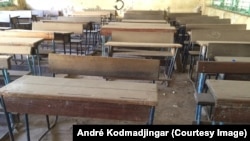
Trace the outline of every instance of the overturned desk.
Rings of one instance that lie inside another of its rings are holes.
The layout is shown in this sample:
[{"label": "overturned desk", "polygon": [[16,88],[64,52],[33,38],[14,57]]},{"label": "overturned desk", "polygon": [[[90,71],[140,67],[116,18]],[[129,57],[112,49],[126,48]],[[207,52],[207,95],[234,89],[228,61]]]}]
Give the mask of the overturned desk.
[{"label": "overturned desk", "polygon": [[98,118],[120,120],[143,122],[150,124],[153,124],[154,114],[154,109],[158,102],[157,85],[150,83],[143,83],[115,81],[74,79],[54,77],[36,76],[28,76],[28,75],[20,78],[5,86],[0,89],[0,93],[4,101],[7,112],[13,112],[24,113],[26,117],[26,125],[28,128],[28,118],[27,114],[62,115],[66,116]]}]

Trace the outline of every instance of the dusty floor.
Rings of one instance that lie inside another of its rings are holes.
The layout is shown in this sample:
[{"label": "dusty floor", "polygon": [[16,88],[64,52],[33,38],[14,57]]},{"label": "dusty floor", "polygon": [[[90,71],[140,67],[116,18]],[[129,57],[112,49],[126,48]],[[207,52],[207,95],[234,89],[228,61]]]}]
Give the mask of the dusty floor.
[{"label": "dusty floor", "polygon": [[[194,94],[193,96],[194,91],[194,87],[189,78],[187,73],[180,73],[175,71],[171,80],[168,86],[165,84],[160,82],[156,82],[158,86],[159,90],[158,96],[159,102],[156,108],[154,120],[153,124],[158,125],[191,125],[194,120],[195,116],[195,107]],[[98,119],[88,118],[80,118],[59,116],[56,126],[41,140],[44,141],[67,141],[72,140],[72,124],[80,124],[84,125],[91,124],[146,124],[144,123],[138,123],[126,121],[119,121]],[[31,140],[38,140],[41,135],[46,131],[46,121],[44,115],[29,115],[30,124]],[[15,132],[15,137],[16,141],[21,141],[26,140],[26,134],[24,124],[24,117],[21,113],[20,118],[20,122],[16,124]],[[52,123],[55,120],[55,116],[50,117]],[[8,141],[8,138],[1,141]]]}]

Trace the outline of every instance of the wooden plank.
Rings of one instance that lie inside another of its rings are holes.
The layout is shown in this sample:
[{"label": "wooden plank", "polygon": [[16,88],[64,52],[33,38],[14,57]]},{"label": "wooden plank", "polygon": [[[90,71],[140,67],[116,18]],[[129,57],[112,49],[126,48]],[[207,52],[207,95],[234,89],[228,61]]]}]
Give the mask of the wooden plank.
[{"label": "wooden plank", "polygon": [[197,16],[201,16],[201,12],[197,13],[199,12],[168,12],[166,15],[166,19],[170,22],[176,21],[176,18],[178,17],[182,17]]},{"label": "wooden plank", "polygon": [[163,15],[166,13],[162,10],[130,10],[126,11],[126,14],[131,14],[144,15],[148,14],[153,15]]},{"label": "wooden plank", "polygon": [[212,29],[202,29],[198,30],[198,29],[196,30],[192,30],[191,32],[190,41],[193,42],[200,40],[207,41],[249,41],[249,39],[250,31],[246,30],[230,30]]},{"label": "wooden plank", "polygon": [[33,48],[29,46],[25,46],[11,45],[0,45],[0,53],[3,54],[28,54],[30,55],[35,53]]},{"label": "wooden plank", "polygon": [[159,26],[140,25],[139,27],[139,25],[135,26],[115,26],[109,25],[105,25],[101,27],[101,35],[106,35],[104,36],[112,35],[112,32],[115,31],[124,31],[141,32],[174,32],[172,33],[176,32],[176,28],[175,27]]},{"label": "wooden plank", "polygon": [[23,37],[38,38],[44,38],[46,40],[53,40],[54,38],[54,32],[47,31],[29,30],[16,29],[12,29],[7,31],[3,31],[1,32],[0,30],[0,36],[3,37]]},{"label": "wooden plank", "polygon": [[174,33],[172,32],[147,32],[143,31],[139,32],[127,31],[112,31],[112,41],[127,42],[137,42],[154,43],[173,43],[174,41]]},{"label": "wooden plank", "polygon": [[106,46],[123,47],[130,48],[130,47],[133,48],[136,48],[134,47],[141,48],[139,47],[144,48],[181,48],[182,46],[181,44],[171,43],[153,43],[149,42],[151,43],[139,42],[125,42],[113,41],[109,41],[104,44]]},{"label": "wooden plank", "polygon": [[123,19],[132,19],[147,20],[164,20],[165,19],[164,14],[159,15],[151,14],[143,15],[133,14],[125,13]]},{"label": "wooden plank", "polygon": [[104,25],[101,27],[107,27],[114,28],[112,27],[116,28],[114,27],[119,28],[117,27],[122,28],[153,28],[157,29],[161,28],[166,29],[175,29],[175,27],[173,27],[166,23],[167,24],[159,23],[134,23],[118,22],[116,23],[114,22],[110,23],[106,24],[108,25]]},{"label": "wooden plank", "polygon": [[[33,97],[29,98],[19,97],[10,97],[6,96],[4,97],[8,112],[9,111],[13,111],[21,113],[40,114],[56,115],[60,115],[78,117],[84,117],[95,118],[108,119],[119,120],[146,122],[145,123],[148,121],[149,109],[151,107],[136,105],[129,105],[108,103],[88,101],[86,99],[85,101],[77,100],[71,101],[73,100],[50,99],[42,100],[38,98]],[[32,107],[33,108],[29,108],[28,109],[27,104]],[[15,105],[20,105],[18,106]]]},{"label": "wooden plank", "polygon": [[131,23],[167,23],[167,21],[163,19],[162,20],[158,19],[159,20],[155,19],[157,20],[143,19],[122,19],[122,22],[128,23],[126,22]]},{"label": "wooden plank", "polygon": [[39,30],[52,31],[57,32],[55,31],[64,32],[72,32],[76,34],[82,34],[83,32],[84,27],[83,24],[78,24],[74,23],[76,24],[70,23],[49,23],[37,22],[33,22],[32,25],[32,30]]},{"label": "wooden plank", "polygon": [[186,24],[185,26],[187,31],[198,29],[219,29],[232,30],[230,29],[237,30],[246,30],[247,26],[246,24]]},{"label": "wooden plank", "polygon": [[[39,76],[30,76],[26,75],[1,88],[0,91],[1,95],[3,95],[7,109],[7,111],[13,112],[35,114],[63,115],[68,116],[90,117],[95,118],[126,120],[139,121],[147,121],[151,107],[157,105],[157,89],[156,84],[123,82],[115,82],[109,81],[76,79],[58,78]],[[45,85],[47,89],[43,89]]]},{"label": "wooden plank", "polygon": [[180,23],[185,22],[189,23],[190,22],[199,20],[203,20],[207,21],[212,20],[219,19],[219,16],[213,16],[202,15],[198,16],[194,16],[180,17],[176,17],[176,22]]},{"label": "wooden plank", "polygon": [[231,19],[182,19],[177,22],[182,25],[185,24],[183,25],[188,24],[231,24]]},{"label": "wooden plank", "polygon": [[120,55],[124,55],[133,56],[137,56],[152,57],[168,57],[166,56],[171,57],[175,56],[174,55],[174,54],[168,51],[152,51],[144,50],[138,51],[137,49],[137,51],[121,52],[113,52],[113,55],[111,56]]},{"label": "wooden plank", "polygon": [[250,62],[225,62],[207,61],[198,61],[197,64],[197,72],[200,73],[219,73],[236,74],[250,74]]},{"label": "wooden plank", "polygon": [[68,14],[68,16],[77,17],[90,17],[88,18],[95,17],[99,17],[97,18],[104,17],[110,17],[110,14],[112,13],[105,11],[75,11],[73,12]]},{"label": "wooden plank", "polygon": [[229,43],[209,43],[206,50],[207,50],[206,57],[210,59],[212,59],[216,56],[233,56],[250,57],[250,49],[249,44],[245,44],[237,43],[239,44]]},{"label": "wooden plank", "polygon": [[[157,106],[157,88],[156,84],[148,83],[134,83],[122,81],[117,81],[95,80],[73,79],[57,77],[50,77],[40,76],[26,75],[21,77],[14,82],[5,86],[0,89],[0,93],[4,96],[16,97],[20,97],[44,99],[59,100],[57,99],[66,100],[77,101],[81,100],[82,102],[86,101],[93,102],[107,103],[135,105],[153,106]],[[46,87],[46,89],[43,88]]]},{"label": "wooden plank", "polygon": [[159,26],[170,26],[170,24],[166,22],[157,22],[159,23],[155,22],[157,23],[151,22],[153,23],[147,22],[149,23],[146,22],[142,23],[130,22],[132,23],[128,22],[109,22],[108,25],[114,25],[129,26],[144,25]]},{"label": "wooden plank", "polygon": [[37,47],[35,46],[40,43],[45,39],[41,38],[28,38],[12,37],[1,37],[0,40],[0,45],[7,45],[18,46],[22,46]]},{"label": "wooden plank", "polygon": [[62,23],[71,24],[82,24],[85,28],[88,22],[84,22],[70,21],[56,20],[40,20],[40,22],[47,23],[60,23],[64,24]]},{"label": "wooden plank", "polygon": [[69,17],[63,16],[59,16],[58,15],[57,20],[61,21],[65,21],[78,22],[87,22],[85,23],[92,21],[92,22],[101,23],[101,17]]},{"label": "wooden plank", "polygon": [[49,54],[49,67],[51,72],[55,73],[85,75],[97,76],[110,77],[122,78],[139,79],[153,80],[157,80],[159,76],[159,72],[160,62],[159,60],[146,60],[142,59],[120,58],[105,57],[89,56],[75,56],[65,55],[53,54]]}]

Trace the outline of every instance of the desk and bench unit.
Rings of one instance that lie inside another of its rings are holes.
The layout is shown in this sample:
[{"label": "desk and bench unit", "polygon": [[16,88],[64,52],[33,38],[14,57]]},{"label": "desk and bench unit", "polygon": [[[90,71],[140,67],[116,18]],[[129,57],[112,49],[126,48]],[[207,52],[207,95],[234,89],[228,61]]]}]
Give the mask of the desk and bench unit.
[{"label": "desk and bench unit", "polygon": [[[27,137],[30,141],[29,132],[28,114],[39,114],[61,116],[59,115],[78,117],[86,117],[119,120],[124,120],[153,124],[155,107],[158,103],[158,93],[157,84],[145,82],[117,81],[108,81],[104,79],[76,79],[59,77],[55,74],[75,74],[95,76],[99,76],[107,78],[131,79],[154,80],[158,78],[160,60],[133,59],[129,58],[116,58],[96,56],[79,56],[49,53],[49,68],[55,77],[39,76],[30,76],[26,75],[0,88],[0,94],[3,101],[3,106],[7,116],[9,112],[14,112],[23,113],[25,116],[27,131]],[[13,132],[9,125],[9,128],[12,140],[14,140]],[[100,67],[104,67],[104,69],[96,69]],[[48,131],[52,128],[48,126]],[[143,66],[141,67],[132,67],[134,66]]]}]

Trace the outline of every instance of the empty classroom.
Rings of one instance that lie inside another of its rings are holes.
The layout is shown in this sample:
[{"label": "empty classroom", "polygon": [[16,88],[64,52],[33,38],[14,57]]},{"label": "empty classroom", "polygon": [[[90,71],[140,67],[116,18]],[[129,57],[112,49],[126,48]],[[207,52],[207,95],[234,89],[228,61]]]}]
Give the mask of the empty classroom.
[{"label": "empty classroom", "polygon": [[167,130],[178,125],[188,125],[192,131],[191,126],[204,125],[225,125],[250,124],[250,106],[249,102],[250,80],[250,41],[249,0],[191,0],[187,1],[175,0],[104,0],[56,0],[52,1],[46,0],[41,1],[31,0],[1,0],[0,5],[0,67],[1,71],[0,88],[0,141],[66,141],[75,140],[76,128],[81,127],[85,130],[103,130],[108,127],[121,130],[132,130],[136,132],[143,126],[145,132],[151,130],[162,130],[159,125]]}]

